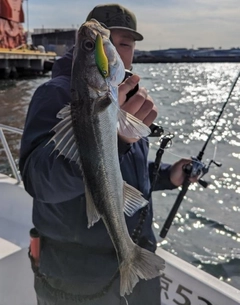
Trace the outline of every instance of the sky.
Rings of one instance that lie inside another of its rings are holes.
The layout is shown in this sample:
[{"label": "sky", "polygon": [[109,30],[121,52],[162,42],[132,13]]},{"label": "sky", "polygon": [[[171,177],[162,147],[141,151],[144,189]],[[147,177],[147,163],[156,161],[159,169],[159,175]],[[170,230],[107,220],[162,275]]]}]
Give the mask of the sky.
[{"label": "sky", "polygon": [[[210,47],[227,49],[240,47],[240,0],[139,0],[133,1],[128,0],[116,2],[131,10],[135,13],[138,23],[137,27],[139,32],[144,36],[143,42],[137,42],[136,48],[142,50],[153,50],[173,48],[191,48]],[[93,7],[99,4],[110,3],[115,1],[75,0],[24,0],[23,5],[24,11],[26,15],[28,5],[29,27],[31,31],[34,28],[67,28],[78,27],[84,22],[86,17]],[[23,28],[27,29],[27,23],[26,21]]]}]

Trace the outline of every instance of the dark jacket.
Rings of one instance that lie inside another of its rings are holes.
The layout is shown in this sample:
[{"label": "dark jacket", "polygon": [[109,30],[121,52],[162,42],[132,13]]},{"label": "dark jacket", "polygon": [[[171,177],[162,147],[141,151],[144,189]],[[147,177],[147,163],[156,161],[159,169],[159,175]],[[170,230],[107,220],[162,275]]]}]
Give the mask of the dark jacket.
[{"label": "dark jacket", "polygon": [[[51,153],[54,144],[45,145],[52,136],[51,130],[59,120],[55,116],[64,106],[71,102],[70,89],[70,82],[72,55],[72,50],[63,57],[55,62],[52,73],[52,79],[40,86],[33,95],[28,112],[21,144],[20,163],[20,170],[26,190],[33,198],[33,222],[40,234],[56,241],[76,243],[96,250],[114,253],[113,246],[105,227],[101,220],[91,228],[87,229],[87,221],[83,181],[78,167],[75,163],[64,160],[63,156],[57,157],[57,152]],[[125,144],[119,141],[119,156],[123,180],[140,190],[147,199],[150,187],[149,175],[151,176],[153,167],[151,163],[148,167],[148,139],[142,139],[132,145]],[[152,223],[152,203],[150,199],[148,212],[142,233],[144,237],[152,242],[154,246],[146,245],[151,251],[155,251],[155,238],[151,227]],[[174,188],[169,179],[169,173],[170,165],[162,165],[156,189],[170,189]],[[140,211],[132,217],[125,217],[130,235],[137,225]]]}]

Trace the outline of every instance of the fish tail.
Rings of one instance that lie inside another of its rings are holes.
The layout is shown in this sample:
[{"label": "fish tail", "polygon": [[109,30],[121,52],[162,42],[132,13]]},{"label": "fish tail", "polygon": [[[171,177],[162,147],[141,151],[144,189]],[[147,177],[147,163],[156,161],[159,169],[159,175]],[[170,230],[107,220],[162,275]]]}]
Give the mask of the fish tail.
[{"label": "fish tail", "polygon": [[119,268],[120,270],[120,295],[123,296],[126,294],[130,294],[137,283],[141,279],[148,280],[160,276],[160,271],[165,268],[165,261],[159,256],[147,250],[135,245],[134,248],[134,257],[127,261],[128,262],[123,261]]}]

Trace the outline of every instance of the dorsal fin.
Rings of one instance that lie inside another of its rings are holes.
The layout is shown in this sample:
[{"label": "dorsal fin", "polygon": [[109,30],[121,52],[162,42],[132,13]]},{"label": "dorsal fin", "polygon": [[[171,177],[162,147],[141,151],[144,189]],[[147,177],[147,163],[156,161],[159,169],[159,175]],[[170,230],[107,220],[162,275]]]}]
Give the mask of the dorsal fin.
[{"label": "dorsal fin", "polygon": [[71,108],[70,105],[68,105],[61,109],[57,115],[58,118],[62,119],[51,131],[55,131],[55,134],[49,141],[46,145],[47,145],[52,141],[54,141],[55,145],[53,151],[59,151],[58,156],[63,155],[64,157],[76,162],[77,163],[79,163],[79,155],[77,147],[75,140],[72,124],[71,112]]}]

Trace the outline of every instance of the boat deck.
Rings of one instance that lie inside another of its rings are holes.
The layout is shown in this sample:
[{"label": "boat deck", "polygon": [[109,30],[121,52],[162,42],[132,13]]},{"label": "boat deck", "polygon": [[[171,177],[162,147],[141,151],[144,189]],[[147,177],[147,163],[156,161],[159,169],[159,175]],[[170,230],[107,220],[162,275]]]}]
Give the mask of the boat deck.
[{"label": "boat deck", "polygon": [[17,251],[22,248],[28,247],[29,243],[29,231],[32,226],[31,218],[32,219],[31,211],[32,203],[32,199],[25,191],[22,184],[16,187],[16,180],[8,177],[0,173],[0,195],[1,193],[0,209],[1,213],[0,214],[0,259],[13,253]]}]

